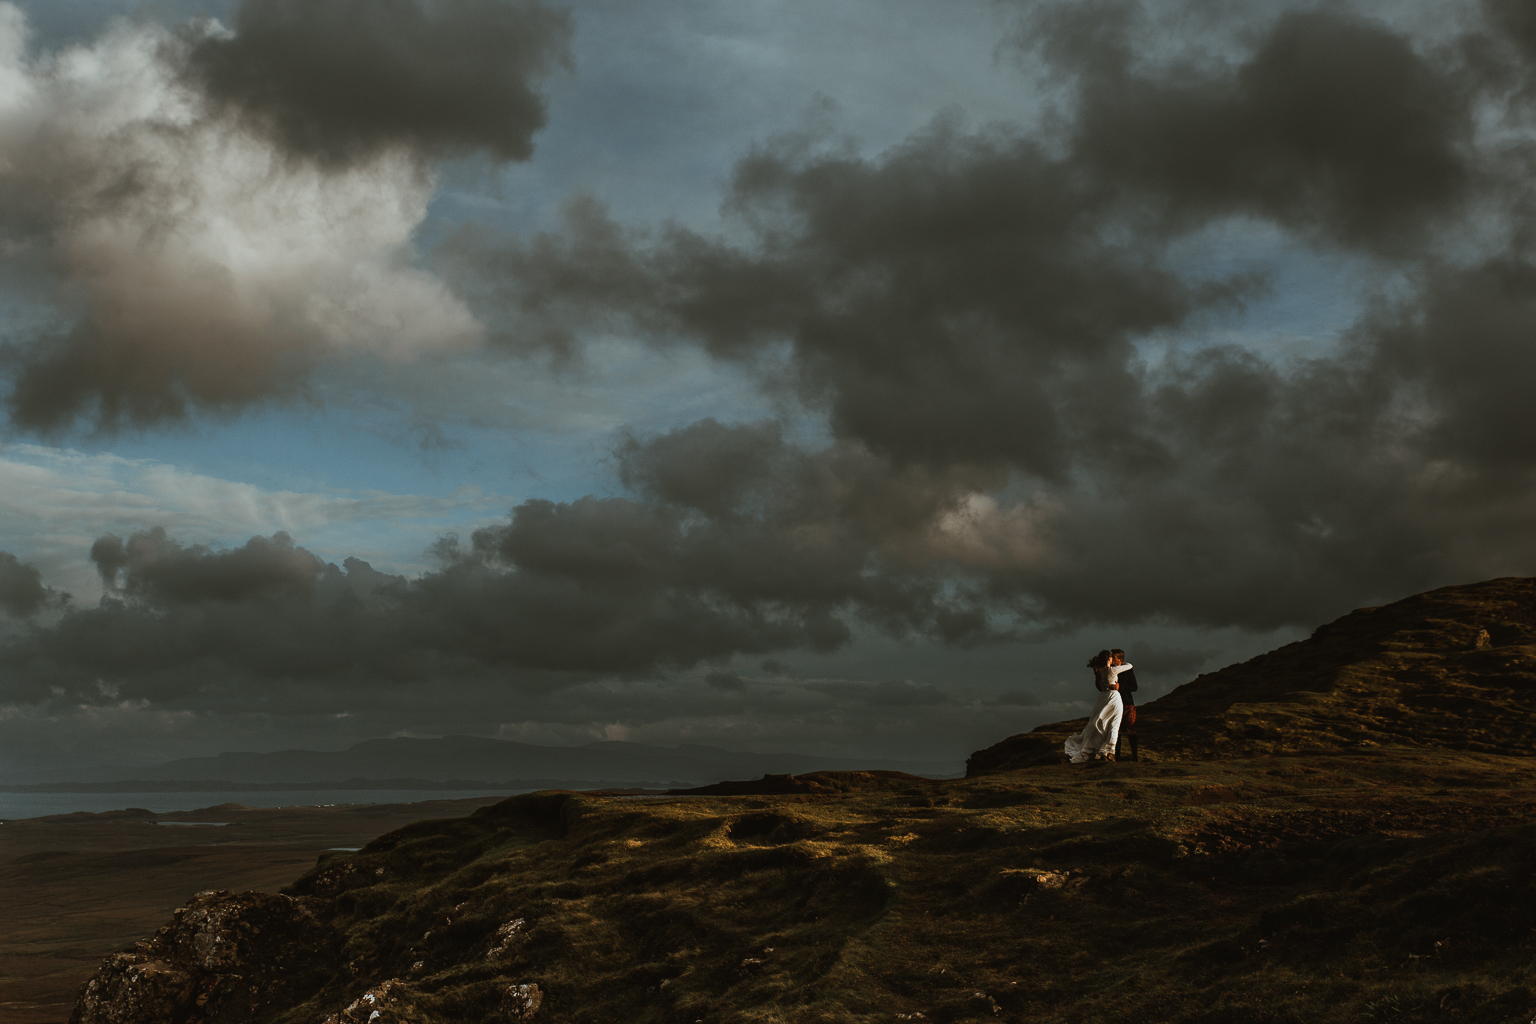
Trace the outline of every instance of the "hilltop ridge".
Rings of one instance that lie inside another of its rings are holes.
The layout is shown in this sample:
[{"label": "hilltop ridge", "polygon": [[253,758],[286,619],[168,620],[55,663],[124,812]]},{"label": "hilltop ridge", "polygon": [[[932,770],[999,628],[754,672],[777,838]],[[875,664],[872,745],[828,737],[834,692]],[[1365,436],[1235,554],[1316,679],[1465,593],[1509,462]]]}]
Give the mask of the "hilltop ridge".
[{"label": "hilltop ridge", "polygon": [[[1536,696],[1536,579],[1508,577],[1434,590],[1379,607],[1358,609],[1316,629],[1309,638],[1199,677],[1138,708],[1138,729],[1143,756],[1155,760],[1237,757],[1395,745],[1525,755],[1536,753],[1536,721],[1529,702]],[[1059,762],[1064,739],[1082,728],[1085,719],[1047,724],[973,754],[966,769],[971,776]]]}]

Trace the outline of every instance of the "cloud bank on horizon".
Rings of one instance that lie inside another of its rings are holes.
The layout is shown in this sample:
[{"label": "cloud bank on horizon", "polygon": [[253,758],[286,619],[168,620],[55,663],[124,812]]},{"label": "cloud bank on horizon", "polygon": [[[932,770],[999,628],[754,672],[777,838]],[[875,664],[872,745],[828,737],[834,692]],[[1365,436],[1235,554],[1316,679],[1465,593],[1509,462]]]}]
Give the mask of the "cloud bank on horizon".
[{"label": "cloud bank on horizon", "polygon": [[[51,53],[29,51],[20,10],[0,3],[0,229],[8,271],[47,294],[52,326],[5,343],[9,421],[18,434],[157,429],[302,399],[316,366],[456,357],[519,361],[551,382],[613,336],[704,352],[777,402],[777,418],[705,419],[622,435],[610,448],[615,493],[522,500],[505,519],[435,544],[436,569],[412,577],[318,557],[285,533],[219,549],[152,530],[100,537],[89,552],[107,595],[95,606],[69,601],[17,555],[0,553],[0,607],[14,624],[0,645],[0,701],[19,707],[205,708],[243,693],[332,688],[338,708],[373,687],[511,686],[531,699],[695,671],[717,702],[747,691],[740,668],[790,652],[838,652],[866,635],[967,649],[1096,624],[1263,631],[1314,624],[1355,606],[1467,579],[1536,571],[1536,441],[1523,401],[1536,364],[1536,20],[1515,0],[1463,4],[1431,29],[1367,5],[1214,5],[1126,0],[1021,3],[1002,52],[1039,115],[975,128],[953,113],[879,153],[816,129],[766,134],[731,170],[716,226],[633,223],[590,194],[571,195],[560,224],[527,233],[463,224],[434,250],[417,249],[443,161],[528,162],[549,115],[546,84],[566,68],[580,20],[542,4],[480,0],[244,0],[226,24],[119,24],[92,41]],[[1297,355],[1234,339],[1222,329],[1292,285],[1254,250],[1331,264],[1359,288],[1357,317],[1321,346]],[[820,698],[911,708],[932,696],[918,685],[817,683]]]}]

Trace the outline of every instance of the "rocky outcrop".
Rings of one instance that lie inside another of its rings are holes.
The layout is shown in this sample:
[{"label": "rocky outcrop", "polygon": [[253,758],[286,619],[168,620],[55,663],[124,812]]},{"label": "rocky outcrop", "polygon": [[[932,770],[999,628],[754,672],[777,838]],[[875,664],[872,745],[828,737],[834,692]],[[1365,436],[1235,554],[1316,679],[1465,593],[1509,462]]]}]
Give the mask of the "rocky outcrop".
[{"label": "rocky outcrop", "polygon": [[[327,901],[256,892],[234,893],[211,891],[200,894],[151,939],[107,959],[93,979],[83,988],[70,1024],[254,1024],[274,1018],[312,998],[322,1005],[339,997],[322,989],[338,980],[340,937],[319,919]],[[347,1000],[322,1019],[324,1024],[403,1024],[438,1017],[410,981],[392,977]],[[512,1022],[531,1021],[545,998],[538,984],[503,982],[496,992],[500,1002],[490,1020]],[[518,937],[525,922],[521,917],[501,927],[491,957],[502,956]]]},{"label": "rocky outcrop", "polygon": [[265,1008],[276,1005],[290,1006],[321,987],[336,970],[338,938],[317,913],[319,901],[265,893],[210,891],[199,894],[151,939],[138,943],[134,950],[110,956],[81,993],[70,1024],[242,1024],[260,1019]]},{"label": "rocky outcrop", "polygon": [[[370,989],[324,1020],[323,1024],[407,1024],[432,1017],[431,1011],[424,1010],[410,984],[400,979],[391,979]],[[518,983],[505,986],[496,1013],[490,1019],[491,1023],[532,1021],[542,1004],[543,994],[537,984]]]},{"label": "rocky outcrop", "polygon": [[503,1016],[510,1020],[522,1021],[531,1019],[537,1012],[542,1004],[543,994],[536,984],[513,984],[506,988],[499,1008]]},{"label": "rocky outcrop", "polygon": [[412,1010],[409,988],[399,979],[391,979],[379,985],[369,989],[346,1006],[325,1019],[324,1024],[408,1024]]}]

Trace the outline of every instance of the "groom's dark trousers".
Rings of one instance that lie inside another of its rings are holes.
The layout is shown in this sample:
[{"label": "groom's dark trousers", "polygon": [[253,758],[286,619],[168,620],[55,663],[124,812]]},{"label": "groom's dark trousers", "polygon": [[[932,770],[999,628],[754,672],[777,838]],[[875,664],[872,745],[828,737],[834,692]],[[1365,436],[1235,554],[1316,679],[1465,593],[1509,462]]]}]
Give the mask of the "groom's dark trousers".
[{"label": "groom's dark trousers", "polygon": [[1131,748],[1131,761],[1139,761],[1139,754],[1136,727],[1136,712],[1134,694],[1138,687],[1134,668],[1120,674],[1117,680],[1124,710],[1120,732],[1117,737],[1116,750],[1116,760],[1120,759],[1120,744],[1128,734]]}]

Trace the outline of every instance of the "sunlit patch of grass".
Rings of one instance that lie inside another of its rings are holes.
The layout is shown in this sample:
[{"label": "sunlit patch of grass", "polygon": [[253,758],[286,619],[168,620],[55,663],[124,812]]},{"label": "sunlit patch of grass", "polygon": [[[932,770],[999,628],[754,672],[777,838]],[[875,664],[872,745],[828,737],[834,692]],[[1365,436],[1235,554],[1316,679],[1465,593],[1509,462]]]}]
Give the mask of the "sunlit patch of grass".
[{"label": "sunlit patch of grass", "polygon": [[[293,890],[333,898],[347,966],[324,990],[275,1019],[313,1023],[384,979],[402,978],[420,1023],[500,1020],[498,1006],[509,983],[537,983],[545,997],[540,1019],[563,1021],[821,1021],[964,1020],[1272,1022],[1392,1020],[1501,1021],[1531,1014],[1536,828],[1504,812],[1536,796],[1536,766],[1522,759],[1389,749],[1365,756],[1285,758],[1187,764],[1037,769],[928,787],[775,798],[708,797],[631,801],[552,793],[516,798],[467,819],[423,824],[385,837],[354,855],[326,859]],[[1445,778],[1463,780],[1447,798]]]}]

